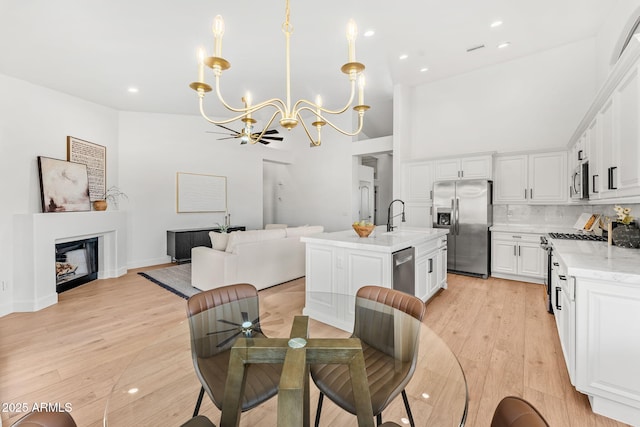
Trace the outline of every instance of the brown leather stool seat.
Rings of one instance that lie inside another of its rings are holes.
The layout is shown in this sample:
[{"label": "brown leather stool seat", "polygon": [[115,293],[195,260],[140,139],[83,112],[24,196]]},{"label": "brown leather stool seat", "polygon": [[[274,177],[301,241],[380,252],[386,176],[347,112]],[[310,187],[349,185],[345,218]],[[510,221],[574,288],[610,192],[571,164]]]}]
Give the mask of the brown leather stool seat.
[{"label": "brown leather stool seat", "polygon": [[216,427],[207,417],[200,415],[194,417],[185,423],[180,426],[182,427]]},{"label": "brown leather stool seat", "polygon": [[513,396],[509,396],[502,399],[496,409],[491,423],[491,427],[549,427],[549,425],[541,414],[528,402],[521,398]]},{"label": "brown leather stool seat", "polygon": [[18,420],[12,427],[78,427],[70,414],[66,412],[31,412]]}]

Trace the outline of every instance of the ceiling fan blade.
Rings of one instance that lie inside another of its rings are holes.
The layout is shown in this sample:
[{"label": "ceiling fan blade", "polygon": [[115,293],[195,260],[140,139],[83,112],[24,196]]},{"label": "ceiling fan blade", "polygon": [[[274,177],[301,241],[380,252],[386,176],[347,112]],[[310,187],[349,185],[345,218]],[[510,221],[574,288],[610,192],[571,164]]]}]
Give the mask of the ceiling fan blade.
[{"label": "ceiling fan blade", "polygon": [[215,125],[218,126],[222,128],[232,132],[236,134],[237,134],[241,133],[237,131],[222,125],[218,124]]},{"label": "ceiling fan blade", "polygon": [[228,135],[232,136],[236,134],[235,132],[231,134],[228,132],[220,132],[210,131],[206,131],[204,132],[209,133],[223,135]]},{"label": "ceiling fan blade", "polygon": [[264,137],[261,139],[265,139],[277,141],[281,141],[285,138],[281,137],[272,137],[266,136],[268,137]]},{"label": "ceiling fan blade", "polygon": [[270,129],[265,132],[265,135],[272,134],[276,134],[280,132],[276,129]]},{"label": "ceiling fan blade", "polygon": [[257,142],[259,142],[263,144],[263,145],[267,145],[272,141],[267,141],[263,139],[262,139]]},{"label": "ceiling fan blade", "polygon": [[224,347],[225,345],[233,340],[233,341],[243,332],[239,331],[224,340],[218,343],[217,347]]}]

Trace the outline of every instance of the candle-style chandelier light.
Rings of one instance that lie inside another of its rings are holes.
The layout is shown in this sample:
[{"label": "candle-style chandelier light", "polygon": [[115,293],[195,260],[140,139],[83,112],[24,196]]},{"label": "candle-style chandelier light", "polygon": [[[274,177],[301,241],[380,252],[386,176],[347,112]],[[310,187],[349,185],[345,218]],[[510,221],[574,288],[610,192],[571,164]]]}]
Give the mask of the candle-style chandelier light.
[{"label": "candle-style chandelier light", "polygon": [[[290,37],[293,32],[293,27],[290,23],[289,17],[290,13],[289,0],[286,0],[285,20],[282,26],[286,42],[286,99],[273,98],[253,105],[250,93],[242,97],[243,107],[235,108],[229,105],[223,98],[220,91],[220,78],[223,71],[230,68],[230,63],[222,57],[222,40],[224,32],[224,22],[220,14],[215,17],[213,26],[214,42],[214,56],[206,57],[203,49],[199,49],[198,60],[198,80],[188,85],[198,93],[200,111],[203,117],[211,123],[218,125],[226,124],[240,119],[244,124],[240,138],[243,143],[249,142],[253,144],[261,140],[275,119],[280,116],[279,124],[290,131],[300,122],[311,142],[311,146],[321,145],[321,128],[327,124],[344,135],[355,136],[362,130],[364,114],[370,107],[364,104],[364,90],[365,82],[363,72],[365,66],[355,60],[355,41],[357,34],[357,28],[354,21],[350,20],[347,27],[348,53],[348,62],[341,67],[341,71],[348,75],[350,83],[350,95],[347,103],[342,109],[332,110],[323,107],[320,95],[314,102],[303,99],[296,101],[292,107],[291,96],[290,53]],[[212,91],[212,87],[204,82],[204,64],[212,69],[215,77],[215,89],[217,97],[224,107],[233,112],[238,114],[231,118],[218,121],[209,118],[204,110],[204,98],[206,93]],[[358,102],[353,108],[358,114],[358,128],[352,132],[344,131],[327,119],[327,115],[336,115],[341,114],[348,110],[354,100],[356,88],[356,80],[358,84]],[[254,132],[253,125],[257,122],[252,116],[254,112],[269,107],[275,110],[264,128],[260,133]],[[310,125],[317,129],[317,139],[313,138],[302,116],[305,111],[310,113],[315,119]]]}]

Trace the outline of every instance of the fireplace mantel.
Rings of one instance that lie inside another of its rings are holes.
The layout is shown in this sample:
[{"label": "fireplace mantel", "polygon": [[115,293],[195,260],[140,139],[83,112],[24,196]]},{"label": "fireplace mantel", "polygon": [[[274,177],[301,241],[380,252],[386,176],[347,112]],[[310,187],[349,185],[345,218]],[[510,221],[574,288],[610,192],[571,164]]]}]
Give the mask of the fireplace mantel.
[{"label": "fireplace mantel", "polygon": [[14,215],[14,286],[13,311],[36,311],[57,303],[55,272],[55,244],[92,237],[98,237],[98,251],[99,255],[98,278],[109,278],[122,276],[127,272],[126,241],[126,212],[121,211],[70,212]]}]

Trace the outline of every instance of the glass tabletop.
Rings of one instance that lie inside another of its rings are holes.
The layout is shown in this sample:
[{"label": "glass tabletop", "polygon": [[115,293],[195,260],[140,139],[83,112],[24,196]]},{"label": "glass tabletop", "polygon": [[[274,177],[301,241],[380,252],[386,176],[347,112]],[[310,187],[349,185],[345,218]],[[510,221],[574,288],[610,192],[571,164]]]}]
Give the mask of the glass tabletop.
[{"label": "glass tabletop", "polygon": [[[104,416],[104,425],[112,427],[137,425],[142,426],[180,426],[192,417],[200,387],[192,358],[189,320],[184,320],[155,338],[126,367],[111,391]],[[347,317],[355,311],[355,296],[316,293],[310,295],[303,292],[259,293],[259,313],[253,311],[250,302],[240,310],[223,304],[213,309],[204,311],[191,318],[192,326],[201,327],[200,336],[194,343],[198,348],[213,349],[214,352],[228,350],[239,343],[238,338],[247,346],[262,342],[263,335],[288,345],[292,325],[296,316],[309,315],[307,347],[307,357],[313,358],[312,348],[327,338],[349,338],[354,327],[352,319],[350,331],[346,331],[345,321],[334,326],[314,319],[313,300],[330,303],[337,307],[343,307]],[[466,419],[468,395],[464,374],[455,356],[443,341],[425,324],[400,311],[368,302],[364,310],[386,311],[356,328],[369,339],[378,335],[385,335],[392,352],[404,351],[405,344],[392,337],[405,329],[416,328],[419,352],[412,379],[405,388],[416,424],[453,427],[463,426]],[[273,426],[278,424],[278,396],[240,415],[240,426],[268,425]],[[357,425],[357,417],[327,402],[326,398],[319,425]],[[406,411],[399,395],[382,413],[384,421],[393,421],[401,425],[406,422]],[[216,424],[220,425],[221,413],[205,394],[200,412]],[[310,412],[313,420],[318,398],[318,390],[310,380]]]}]

